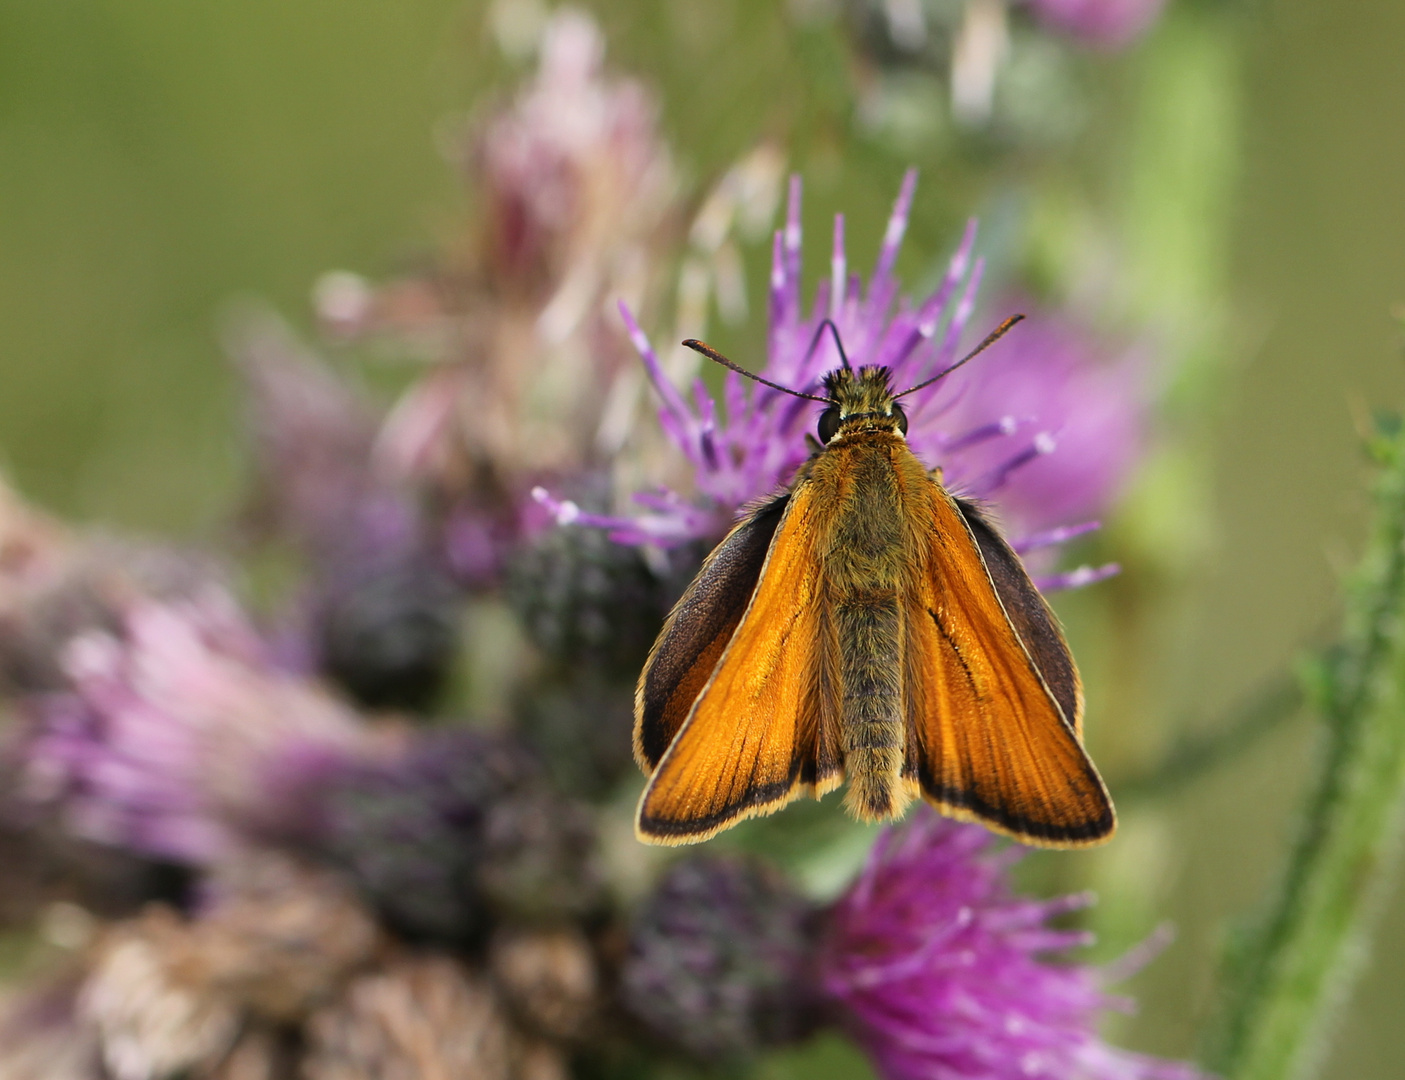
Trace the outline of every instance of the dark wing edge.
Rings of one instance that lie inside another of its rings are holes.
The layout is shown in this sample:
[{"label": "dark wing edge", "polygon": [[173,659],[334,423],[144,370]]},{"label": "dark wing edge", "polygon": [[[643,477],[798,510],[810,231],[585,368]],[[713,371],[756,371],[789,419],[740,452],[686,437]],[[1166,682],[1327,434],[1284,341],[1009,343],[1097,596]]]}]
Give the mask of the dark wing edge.
[{"label": "dark wing edge", "polygon": [[919,777],[925,800],[945,816],[957,821],[980,825],[998,834],[1028,846],[1060,850],[1073,850],[1098,846],[1108,841],[1116,832],[1117,822],[1110,798],[1106,801],[1106,812],[1098,818],[1071,826],[1054,824],[1010,811],[1007,806],[982,800],[969,791],[960,791],[943,787],[922,770]]},{"label": "dark wing edge", "polygon": [[706,559],[694,579],[670,613],[648,657],[635,689],[634,758],[646,775],[656,769],[712,673],[751,601],[772,541],[791,496],[786,491],[761,504],[733,528]]},{"label": "dark wing edge", "polygon": [[1033,583],[1018,556],[987,519],[979,507],[970,501],[953,497],[954,502],[981,554],[988,574],[1007,616],[1074,733],[1081,741],[1084,700],[1081,681],[1057,618]]},{"label": "dark wing edge", "polygon": [[[636,812],[636,837],[646,844],[675,845],[701,842],[742,820],[771,813],[803,794],[821,795],[842,783],[842,760],[837,746],[836,640],[829,630],[818,594],[820,587],[806,518],[812,509],[803,484],[783,506],[757,580],[738,625],[726,635],[721,659],[709,664],[704,687],[688,696],[686,719],[649,777]],[[793,647],[793,642],[810,642],[812,649]]]},{"label": "dark wing edge", "polygon": [[907,677],[910,741],[907,766],[928,801],[949,817],[978,823],[1026,844],[1057,848],[1087,847],[1104,842],[1116,831],[1116,814],[1106,788],[1042,667],[1047,664],[1075,717],[1082,707],[1076,672],[1055,621],[1014,554],[974,507],[959,503],[938,486],[937,534],[948,538],[932,547],[931,560],[907,599],[910,642]]}]

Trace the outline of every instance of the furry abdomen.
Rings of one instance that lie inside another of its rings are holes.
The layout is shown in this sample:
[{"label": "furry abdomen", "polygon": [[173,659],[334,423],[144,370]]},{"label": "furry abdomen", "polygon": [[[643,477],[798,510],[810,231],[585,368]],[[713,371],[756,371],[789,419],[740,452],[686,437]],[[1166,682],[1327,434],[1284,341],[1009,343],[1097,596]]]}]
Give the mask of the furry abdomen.
[{"label": "furry abdomen", "polygon": [[906,739],[903,693],[903,633],[900,599],[909,557],[903,510],[905,479],[899,472],[903,456],[916,462],[898,435],[874,432],[839,440],[815,464],[809,480],[831,487],[832,498],[820,501],[833,509],[822,554],[824,583],[838,638],[840,657],[840,739],[848,788],[845,805],[859,818],[869,820],[899,816],[913,796],[911,783],[902,778]]}]

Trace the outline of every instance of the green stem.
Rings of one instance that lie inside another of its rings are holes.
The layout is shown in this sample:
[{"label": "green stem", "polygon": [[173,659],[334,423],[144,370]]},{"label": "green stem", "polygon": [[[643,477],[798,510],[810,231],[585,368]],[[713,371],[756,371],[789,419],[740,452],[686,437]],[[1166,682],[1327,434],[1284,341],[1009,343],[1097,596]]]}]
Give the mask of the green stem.
[{"label": "green stem", "polygon": [[1382,467],[1375,488],[1375,518],[1366,554],[1350,585],[1341,645],[1331,660],[1318,666],[1312,689],[1326,722],[1326,758],[1283,883],[1266,919],[1234,949],[1227,966],[1229,989],[1220,1039],[1211,1063],[1232,1080],[1286,1080],[1307,1075],[1321,1059],[1335,1006],[1346,999],[1373,917],[1386,893],[1395,853],[1405,777],[1405,430],[1397,422],[1371,440],[1370,447]]},{"label": "green stem", "polygon": [[1285,673],[1271,679],[1247,701],[1239,705],[1223,719],[1205,728],[1201,733],[1184,737],[1173,745],[1161,760],[1146,770],[1113,779],[1111,786],[1120,804],[1136,800],[1167,797],[1215,767],[1227,763],[1256,744],[1261,738],[1298,713],[1303,703],[1302,682],[1294,675]]}]

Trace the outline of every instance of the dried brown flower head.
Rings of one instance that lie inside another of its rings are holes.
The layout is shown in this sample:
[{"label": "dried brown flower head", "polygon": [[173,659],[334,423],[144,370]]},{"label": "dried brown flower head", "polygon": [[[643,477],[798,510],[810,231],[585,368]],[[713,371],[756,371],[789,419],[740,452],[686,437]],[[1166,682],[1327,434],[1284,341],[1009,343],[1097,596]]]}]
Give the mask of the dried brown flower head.
[{"label": "dried brown flower head", "polygon": [[552,1039],[571,1040],[585,1033],[598,1005],[599,978],[593,953],[584,935],[572,925],[547,929],[501,928],[494,936],[489,947],[489,970],[516,1018],[530,1029]]},{"label": "dried brown flower head", "polygon": [[514,1038],[503,1009],[490,983],[446,956],[405,957],[381,971],[355,979],[337,1002],[319,1011],[310,1019],[306,1031],[308,1051],[302,1067],[307,1080],[452,1080],[463,1076],[481,1080],[514,1080]]}]

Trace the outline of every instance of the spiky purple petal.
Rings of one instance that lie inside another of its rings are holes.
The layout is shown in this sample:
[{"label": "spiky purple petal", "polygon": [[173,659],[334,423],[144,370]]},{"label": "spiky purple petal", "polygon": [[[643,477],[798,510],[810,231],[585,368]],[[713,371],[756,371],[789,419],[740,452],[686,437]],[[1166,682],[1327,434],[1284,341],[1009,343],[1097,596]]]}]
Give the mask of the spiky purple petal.
[{"label": "spiky purple petal", "polygon": [[[996,504],[993,508],[1021,551],[1058,544],[1087,530],[1070,524],[1102,510],[1117,493],[1140,449],[1143,412],[1140,372],[1132,364],[1100,362],[1079,335],[1050,317],[1034,316],[975,362],[906,398],[910,445],[925,462],[942,469],[944,483],[957,494]],[[893,268],[909,217],[916,176],[909,170],[894,206],[868,287],[850,273],[843,216],[835,218],[829,280],[821,284],[808,316],[801,308],[799,182],[793,178],[785,226],[775,234],[770,289],[768,355],[759,375],[797,391],[815,393],[825,373],[841,364],[834,334],[823,333],[825,319],[833,320],[851,363],[887,366],[898,388],[919,384],[953,364],[973,311],[984,264],[974,256],[975,222],[969,223],[936,290],[918,304],[899,299]],[[636,495],[642,514],[588,515],[539,488],[533,497],[561,521],[605,527],[618,542],[666,546],[721,536],[743,507],[787,482],[810,452],[806,438],[822,406],[726,373],[721,411],[699,382],[691,405],[673,384],[632,313],[621,304],[621,315],[658,396],[660,424],[693,468],[696,500],[668,493]],[[1052,585],[1089,576],[1048,578]]]},{"label": "spiky purple petal", "polygon": [[1095,1033],[1099,1016],[1107,1010],[1127,1011],[1129,1002],[1106,993],[1106,973],[1085,965],[1053,961],[1049,957],[1089,943],[1085,932],[1052,928],[1051,919],[1089,904],[1087,894],[1037,901],[1011,892],[1006,875],[1020,849],[1003,847],[982,827],[952,823],[925,809],[881,836],[858,879],[831,909],[820,952],[821,987],[886,1080],[1195,1080],[1203,1075],[1191,1066],[1126,1052],[1103,1043]]}]

